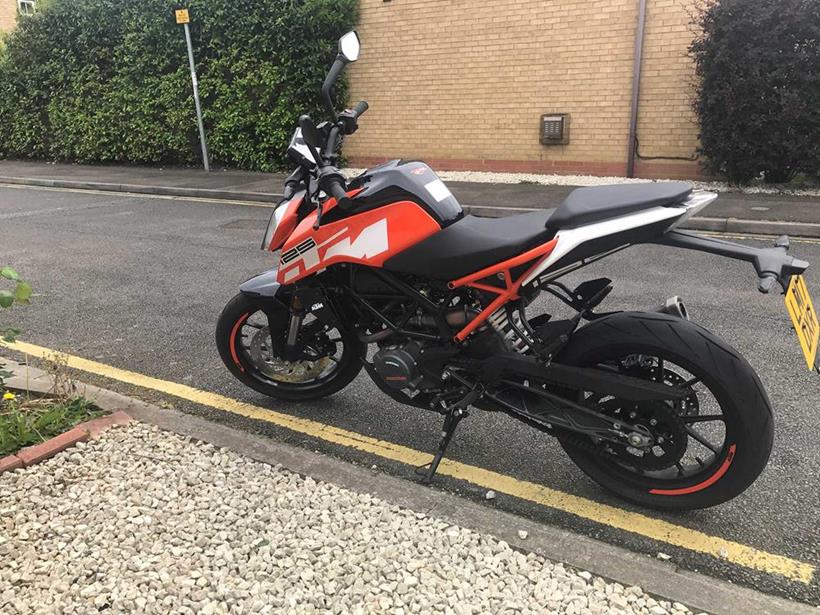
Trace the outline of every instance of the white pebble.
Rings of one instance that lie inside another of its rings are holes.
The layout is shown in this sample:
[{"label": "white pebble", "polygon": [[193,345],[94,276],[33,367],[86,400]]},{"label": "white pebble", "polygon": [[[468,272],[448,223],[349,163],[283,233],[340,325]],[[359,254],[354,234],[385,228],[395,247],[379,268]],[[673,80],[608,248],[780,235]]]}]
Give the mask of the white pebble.
[{"label": "white pebble", "polygon": [[[672,604],[646,600],[640,588],[626,588],[533,554],[523,555],[503,541],[357,493],[245,458],[236,453],[170,434],[153,427],[138,424],[108,432],[86,445],[78,462],[64,455],[24,471],[0,474],[0,511],[14,511],[11,523],[0,528],[0,603],[26,614],[34,604],[66,615],[101,611],[219,615],[230,613],[366,613],[382,611],[405,615],[443,611],[459,615],[496,612],[588,614],[673,612]],[[527,539],[526,530],[517,530],[518,539]],[[497,494],[487,490],[484,497],[491,501]],[[690,613],[675,603],[674,612]]]}]

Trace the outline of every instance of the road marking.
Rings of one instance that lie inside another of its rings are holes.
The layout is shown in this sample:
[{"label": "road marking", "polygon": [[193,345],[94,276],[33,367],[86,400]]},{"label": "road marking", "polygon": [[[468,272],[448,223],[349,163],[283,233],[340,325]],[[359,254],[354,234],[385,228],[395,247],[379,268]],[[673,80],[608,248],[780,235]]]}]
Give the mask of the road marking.
[{"label": "road marking", "polygon": [[[556,490],[479,467],[444,458],[438,472],[492,491],[503,493],[608,526],[692,551],[710,555],[741,566],[810,585],[816,569],[813,565],[654,518]],[[316,421],[292,416],[243,402],[218,394],[118,368],[28,343],[18,341],[7,345],[13,350],[39,358],[58,353],[67,358],[68,367],[132,385],[153,390],[202,405],[272,424],[309,436],[412,466],[419,466],[430,461],[430,454]]]},{"label": "road marking", "polygon": [[[35,186],[19,184],[6,184],[0,183],[0,188],[26,190],[36,190],[56,192],[63,192],[109,196],[124,198],[133,198],[178,201],[235,205],[272,209],[276,203],[270,203],[200,197],[164,195],[114,191],[73,188],[66,188],[43,186]],[[282,195],[272,193],[270,196],[276,198]]]},{"label": "road marking", "polygon": [[65,207],[57,207],[49,209],[32,210],[0,214],[0,220],[12,219],[35,216],[48,214],[69,209]]},{"label": "road marking", "polygon": [[[780,236],[778,235],[741,234],[715,231],[698,231],[699,234],[716,237],[724,239],[747,240],[770,240]],[[793,243],[820,244],[820,239],[812,238],[802,238],[789,236],[790,242]]]}]

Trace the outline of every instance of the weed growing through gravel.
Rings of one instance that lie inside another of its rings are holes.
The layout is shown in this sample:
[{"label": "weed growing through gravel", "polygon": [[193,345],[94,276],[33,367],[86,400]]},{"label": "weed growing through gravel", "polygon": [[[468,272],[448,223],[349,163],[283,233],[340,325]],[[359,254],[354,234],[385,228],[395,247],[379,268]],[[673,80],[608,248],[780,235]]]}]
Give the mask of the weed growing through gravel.
[{"label": "weed growing through gravel", "polygon": [[13,453],[24,447],[40,443],[70,429],[79,423],[101,416],[105,413],[88,400],[77,394],[77,388],[68,371],[67,358],[63,355],[55,353],[44,358],[43,366],[54,383],[48,395],[43,397],[33,397],[4,388],[4,383],[0,380],[0,457]]},{"label": "weed growing through gravel", "polygon": [[21,448],[39,443],[68,430],[77,424],[105,414],[87,399],[76,397],[62,400],[47,398],[26,398],[7,391],[0,402],[0,457],[13,453]]}]

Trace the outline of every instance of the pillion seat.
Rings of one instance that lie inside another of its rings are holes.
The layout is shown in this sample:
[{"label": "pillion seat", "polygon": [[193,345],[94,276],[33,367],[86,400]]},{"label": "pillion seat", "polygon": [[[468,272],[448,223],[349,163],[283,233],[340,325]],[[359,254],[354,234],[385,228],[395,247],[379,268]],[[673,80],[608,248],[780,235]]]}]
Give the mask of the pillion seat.
[{"label": "pillion seat", "polygon": [[686,200],[693,190],[692,185],[686,182],[660,182],[653,183],[625,184],[578,188],[569,194],[557,209],[549,221],[549,226],[555,230],[573,228],[655,207],[676,205]]},{"label": "pillion seat", "polygon": [[384,269],[451,281],[518,255],[553,238],[557,231],[590,224],[660,206],[671,206],[683,202],[692,191],[692,186],[685,182],[652,183],[578,188],[568,195],[558,208],[500,218],[485,218],[468,215],[419,243],[388,259],[384,264]]}]

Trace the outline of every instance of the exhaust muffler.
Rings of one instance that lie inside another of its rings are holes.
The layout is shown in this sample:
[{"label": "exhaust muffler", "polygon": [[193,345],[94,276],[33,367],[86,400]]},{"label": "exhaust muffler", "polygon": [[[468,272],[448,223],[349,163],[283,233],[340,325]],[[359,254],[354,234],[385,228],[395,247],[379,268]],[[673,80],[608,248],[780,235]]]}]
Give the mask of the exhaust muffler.
[{"label": "exhaust muffler", "polygon": [[689,320],[688,312],[682,300],[677,295],[672,297],[668,298],[664,304],[653,309],[650,311],[668,314],[685,320]]}]

